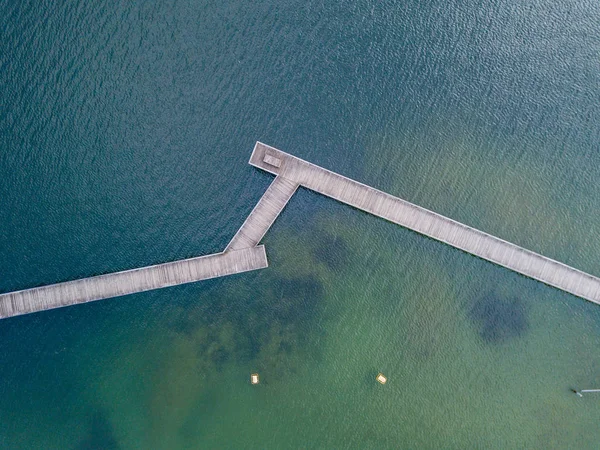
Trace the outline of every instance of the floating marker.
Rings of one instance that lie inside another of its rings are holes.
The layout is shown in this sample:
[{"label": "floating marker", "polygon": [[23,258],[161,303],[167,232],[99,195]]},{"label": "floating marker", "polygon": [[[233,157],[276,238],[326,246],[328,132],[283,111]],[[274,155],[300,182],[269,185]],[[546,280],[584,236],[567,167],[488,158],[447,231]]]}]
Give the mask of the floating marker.
[{"label": "floating marker", "polygon": [[583,393],[600,393],[600,389],[590,389],[582,390],[578,391],[574,389],[570,389],[580,397],[583,397]]}]

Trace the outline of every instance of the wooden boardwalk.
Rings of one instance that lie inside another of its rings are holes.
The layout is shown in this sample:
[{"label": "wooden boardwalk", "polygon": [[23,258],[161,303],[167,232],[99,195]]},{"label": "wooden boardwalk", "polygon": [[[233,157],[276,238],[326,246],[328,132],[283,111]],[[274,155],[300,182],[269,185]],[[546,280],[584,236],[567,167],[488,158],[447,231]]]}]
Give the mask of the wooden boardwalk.
[{"label": "wooden boardwalk", "polygon": [[4,294],[0,294],[0,319],[38,311],[140,292],[268,267],[264,246],[256,246],[284,208],[299,186],[304,187],[452,246],[474,255],[592,302],[600,304],[600,279],[596,277],[428,210],[305,161],[259,142],[255,147],[249,163],[277,176],[226,248],[224,252],[216,254],[88,278]]},{"label": "wooden boardwalk", "polygon": [[98,276],[14,292],[0,295],[0,318],[8,317],[77,304],[193,282],[264,268],[268,266],[264,245],[251,248],[199,257]]},{"label": "wooden boardwalk", "polygon": [[276,177],[241,227],[227,246],[226,251],[252,247],[257,245],[279,215],[297,189],[298,184],[282,177]]},{"label": "wooden boardwalk", "polygon": [[463,224],[396,197],[342,176],[261,143],[257,143],[250,159],[250,164],[305,187],[369,213],[397,224],[534,279],[600,305],[600,279],[596,277]]}]

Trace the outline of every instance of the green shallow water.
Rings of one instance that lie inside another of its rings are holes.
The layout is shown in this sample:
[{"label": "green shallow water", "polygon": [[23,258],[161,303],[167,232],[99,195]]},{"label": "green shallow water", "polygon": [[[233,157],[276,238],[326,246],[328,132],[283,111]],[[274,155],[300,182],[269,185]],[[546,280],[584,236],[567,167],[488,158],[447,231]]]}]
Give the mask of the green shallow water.
[{"label": "green shallow water", "polygon": [[[0,54],[0,198],[0,292],[223,250],[273,178],[246,164],[256,139],[594,274],[598,275],[600,117],[598,4],[591,2],[517,4],[503,1],[361,2],[175,2],[162,4],[65,2],[60,5],[0,2],[0,28],[7,50]],[[600,397],[578,398],[568,390],[600,387],[600,309],[593,305],[301,188],[264,239],[271,266],[262,271],[0,321],[0,448],[142,448],[597,448]],[[249,373],[260,372],[261,385],[250,386]],[[390,378],[384,387],[374,381],[378,371]]]}]

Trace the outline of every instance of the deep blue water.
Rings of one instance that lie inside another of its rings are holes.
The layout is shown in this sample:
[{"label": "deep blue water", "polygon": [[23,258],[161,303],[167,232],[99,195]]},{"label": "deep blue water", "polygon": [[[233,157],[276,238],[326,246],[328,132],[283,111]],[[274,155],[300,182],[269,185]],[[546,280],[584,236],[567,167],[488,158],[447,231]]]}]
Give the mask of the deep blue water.
[{"label": "deep blue water", "polygon": [[[246,164],[254,144],[258,140],[600,276],[600,227],[600,4],[590,1],[384,1],[126,2],[0,2],[0,212],[0,293],[222,250],[273,179]],[[599,439],[600,397],[574,398],[567,389],[600,387],[600,312],[597,307],[306,191],[299,191],[265,239],[271,267],[265,271],[0,321],[0,448],[595,448]],[[247,375],[258,369],[264,382],[256,389],[250,388]],[[379,370],[391,379],[384,388],[373,382]]]}]

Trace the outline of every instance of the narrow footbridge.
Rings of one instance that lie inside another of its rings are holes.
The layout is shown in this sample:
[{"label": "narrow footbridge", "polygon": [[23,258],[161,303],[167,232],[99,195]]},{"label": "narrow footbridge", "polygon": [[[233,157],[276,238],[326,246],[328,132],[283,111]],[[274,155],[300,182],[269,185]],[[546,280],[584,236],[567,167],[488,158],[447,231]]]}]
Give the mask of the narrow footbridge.
[{"label": "narrow footbridge", "polygon": [[0,318],[8,317],[193,282],[264,268],[268,266],[264,246],[258,244],[296,191],[301,186],[449,245],[481,258],[589,301],[600,304],[600,278],[589,274],[438,214],[258,142],[250,158],[251,165],[276,175],[272,183],[224,251],[220,253],[125,271],[8,293],[0,294]]}]

